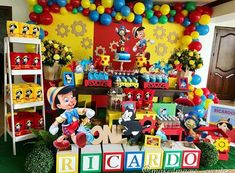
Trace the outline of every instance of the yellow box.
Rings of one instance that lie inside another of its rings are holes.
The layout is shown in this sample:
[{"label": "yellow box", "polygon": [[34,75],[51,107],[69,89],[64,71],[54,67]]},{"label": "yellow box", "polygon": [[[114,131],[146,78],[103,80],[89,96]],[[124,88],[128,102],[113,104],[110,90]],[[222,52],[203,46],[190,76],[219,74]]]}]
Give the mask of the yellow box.
[{"label": "yellow box", "polygon": [[[20,85],[12,84],[12,89],[13,103],[18,104],[18,103],[22,103],[24,102],[23,95],[23,89],[19,86]],[[6,88],[7,93],[7,97],[10,98],[10,89],[8,84],[7,86],[7,90]]]},{"label": "yellow box", "polygon": [[14,37],[18,37],[19,35],[19,22],[13,21],[7,21],[7,26],[6,27],[8,36]]},{"label": "yellow box", "polygon": [[20,37],[25,37],[30,38],[30,24],[24,23],[19,23],[19,29]]},{"label": "yellow box", "polygon": [[177,85],[177,78],[175,77],[169,77],[169,88],[171,89],[175,89]]},{"label": "yellow box", "polygon": [[142,151],[145,151],[144,168],[147,169],[145,168],[152,169],[162,169],[163,160],[163,156],[164,152],[163,152],[162,148],[145,147],[144,148],[143,146]]},{"label": "yellow box", "polygon": [[35,83],[29,83],[29,84],[33,89],[33,97],[34,101],[42,101],[42,87],[39,85]]},{"label": "yellow box", "polygon": [[79,164],[78,157],[78,149],[76,145],[72,144],[71,146],[71,150],[63,151],[57,151],[56,160],[56,173],[78,173],[78,162]]},{"label": "yellow box", "polygon": [[76,86],[83,85],[84,74],[82,73],[74,73],[75,83]]},{"label": "yellow box", "polygon": [[34,96],[34,88],[28,84],[22,83],[19,84],[23,91],[23,98],[24,102],[31,102],[35,101]]},{"label": "yellow box", "polygon": [[29,35],[30,33],[30,37],[35,38],[39,38],[40,32],[40,26],[36,25],[30,24],[29,29],[30,27]]}]

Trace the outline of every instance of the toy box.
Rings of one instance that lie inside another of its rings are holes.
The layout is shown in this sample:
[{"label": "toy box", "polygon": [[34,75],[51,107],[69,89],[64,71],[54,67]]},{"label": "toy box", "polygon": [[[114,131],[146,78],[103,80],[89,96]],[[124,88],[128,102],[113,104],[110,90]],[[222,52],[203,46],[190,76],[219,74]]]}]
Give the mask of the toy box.
[{"label": "toy box", "polygon": [[30,24],[25,23],[21,23],[20,21],[19,26],[19,32],[21,37],[25,37],[29,38],[30,36]]},{"label": "toy box", "polygon": [[[27,134],[25,132],[25,128],[24,119],[23,119],[17,114],[14,115],[15,131],[15,136],[19,136]],[[9,117],[7,118],[9,130],[12,131],[12,124],[11,119],[11,115],[10,112],[7,116]]]},{"label": "toy box", "polygon": [[40,55],[35,53],[31,53],[30,55],[31,61],[30,60],[32,69],[40,69],[41,67],[40,59]]},{"label": "toy box", "polygon": [[28,85],[30,86],[33,92],[33,94],[32,92],[33,96],[32,101],[41,101],[42,99],[42,89],[40,85],[33,83],[29,83]]},{"label": "toy box", "polygon": [[11,68],[12,70],[16,70],[21,69],[22,61],[22,57],[21,53],[11,52],[10,54]]},{"label": "toy box", "polygon": [[31,69],[32,63],[32,61],[31,54],[27,53],[21,53],[22,60],[22,64],[21,65],[22,69]]},{"label": "toy box", "polygon": [[[23,89],[18,85],[14,84],[12,84],[12,91],[13,103],[17,104],[18,103],[22,103],[24,102],[23,97],[24,97],[23,93]],[[8,84],[7,86],[7,90],[6,88],[7,96],[9,99],[10,97],[10,91],[9,93],[10,89]]]},{"label": "toy box", "polygon": [[19,35],[19,22],[13,21],[7,21],[7,32],[8,36],[13,37],[18,37]]},{"label": "toy box", "polygon": [[40,26],[31,24],[29,26],[29,31],[30,37],[35,38],[39,38],[40,32]]},{"label": "toy box", "polygon": [[18,86],[22,88],[23,94],[23,102],[32,102],[36,99],[34,99],[34,95],[33,91],[34,91],[33,87],[30,86],[30,85],[22,83],[21,83],[17,85],[20,85]]},{"label": "toy box", "polygon": [[24,133],[24,134],[28,134],[31,133],[30,129],[33,128],[34,128],[34,122],[33,124],[34,120],[34,117],[32,113],[30,112],[18,112],[18,113],[17,115],[21,118],[19,119],[23,119],[22,123],[23,121]]}]

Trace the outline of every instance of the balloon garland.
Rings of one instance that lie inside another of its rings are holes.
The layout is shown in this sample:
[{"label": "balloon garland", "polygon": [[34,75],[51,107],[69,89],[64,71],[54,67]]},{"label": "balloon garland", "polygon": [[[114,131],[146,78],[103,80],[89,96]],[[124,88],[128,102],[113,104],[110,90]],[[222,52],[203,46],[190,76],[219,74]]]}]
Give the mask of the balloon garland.
[{"label": "balloon garland", "polygon": [[196,7],[195,2],[177,3],[171,6],[167,4],[159,5],[153,5],[153,0],[145,0],[142,2],[131,2],[126,4],[125,0],[69,0],[71,1],[63,0],[27,0],[29,5],[33,10],[29,15],[30,20],[37,24],[50,25],[53,21],[53,17],[50,13],[56,13],[65,14],[69,12],[74,14],[81,13],[85,16],[88,16],[91,21],[95,22],[99,22],[104,25],[110,25],[112,22],[112,20],[120,21],[125,20],[129,22],[137,24],[141,24],[144,16],[148,20],[150,24],[158,24],[156,23],[164,24],[168,22],[181,24],[185,27],[184,36],[182,39],[182,48],[187,48],[193,50],[200,51],[202,46],[198,39],[199,35],[200,36],[206,35],[209,31],[208,23],[210,22],[211,17],[212,13],[212,9],[208,7],[202,6]]}]

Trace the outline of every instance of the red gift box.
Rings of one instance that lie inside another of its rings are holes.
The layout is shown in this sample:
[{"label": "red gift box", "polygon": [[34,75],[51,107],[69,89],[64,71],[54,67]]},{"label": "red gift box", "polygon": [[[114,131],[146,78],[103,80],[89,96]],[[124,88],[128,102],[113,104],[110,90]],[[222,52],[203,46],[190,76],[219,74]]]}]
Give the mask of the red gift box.
[{"label": "red gift box", "polygon": [[32,59],[31,54],[27,53],[21,53],[22,61],[22,66],[21,64],[22,69],[31,69],[32,67]]},{"label": "red gift box", "polygon": [[[21,116],[20,117],[17,113],[16,115],[14,115],[15,131],[15,136],[20,136],[26,134],[25,131],[24,121]],[[8,123],[10,131],[12,131],[12,129],[11,116],[9,116],[8,119]]]},{"label": "red gift box", "polygon": [[40,59],[40,55],[35,53],[32,53],[31,56],[31,65],[33,69],[40,69],[41,68]]},{"label": "red gift box", "polygon": [[22,57],[21,53],[11,52],[10,55],[11,65],[11,69],[16,70],[17,70],[21,69],[22,61]]},{"label": "red gift box", "polygon": [[125,100],[128,101],[133,101],[134,93],[134,89],[132,88],[124,88],[124,90],[123,90],[125,94]]},{"label": "red gift box", "polygon": [[143,94],[144,94],[142,90],[140,89],[135,89],[134,92],[134,101],[136,101],[136,107],[137,109],[141,109],[142,108]]},{"label": "red gift box", "polygon": [[42,129],[43,129],[44,125],[43,116],[36,112],[32,113],[33,115],[33,124],[34,128],[39,130]]}]

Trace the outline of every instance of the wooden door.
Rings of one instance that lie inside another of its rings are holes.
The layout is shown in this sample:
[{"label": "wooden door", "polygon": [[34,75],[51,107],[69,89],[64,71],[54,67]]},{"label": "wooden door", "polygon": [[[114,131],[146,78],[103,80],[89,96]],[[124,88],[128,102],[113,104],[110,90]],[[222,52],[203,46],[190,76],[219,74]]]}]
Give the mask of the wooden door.
[{"label": "wooden door", "polygon": [[210,91],[213,92],[217,93],[218,97],[222,100],[235,100],[235,28],[220,27],[216,27],[215,30],[215,36],[213,46],[213,51],[211,59],[209,73],[207,86]]}]

